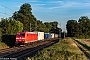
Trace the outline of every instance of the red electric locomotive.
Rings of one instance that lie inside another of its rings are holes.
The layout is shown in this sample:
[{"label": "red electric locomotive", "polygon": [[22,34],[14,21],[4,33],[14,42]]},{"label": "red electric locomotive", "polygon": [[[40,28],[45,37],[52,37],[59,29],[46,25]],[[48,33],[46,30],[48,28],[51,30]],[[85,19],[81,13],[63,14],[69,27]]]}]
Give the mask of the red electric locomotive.
[{"label": "red electric locomotive", "polygon": [[34,41],[38,40],[38,36],[37,38],[38,34],[34,32],[33,33],[29,32],[17,32],[16,35],[16,46],[18,44],[22,44]]},{"label": "red electric locomotive", "polygon": [[19,45],[22,44],[31,42],[41,40],[45,39],[44,38],[44,32],[17,32],[16,35],[16,44],[15,42],[16,46],[18,43]]}]

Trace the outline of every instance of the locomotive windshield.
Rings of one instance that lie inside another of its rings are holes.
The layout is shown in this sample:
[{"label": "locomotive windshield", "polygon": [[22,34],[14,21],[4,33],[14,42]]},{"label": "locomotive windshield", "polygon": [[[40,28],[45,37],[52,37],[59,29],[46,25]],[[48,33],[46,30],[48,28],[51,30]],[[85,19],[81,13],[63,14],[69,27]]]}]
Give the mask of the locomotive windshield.
[{"label": "locomotive windshield", "polygon": [[15,35],[19,36],[25,36],[25,34],[24,34],[23,34],[20,33]]}]

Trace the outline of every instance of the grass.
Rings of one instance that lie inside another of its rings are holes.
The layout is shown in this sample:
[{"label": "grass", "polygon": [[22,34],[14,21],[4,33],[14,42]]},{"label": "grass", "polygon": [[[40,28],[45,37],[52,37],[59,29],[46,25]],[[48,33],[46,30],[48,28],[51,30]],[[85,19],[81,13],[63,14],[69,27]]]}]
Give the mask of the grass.
[{"label": "grass", "polygon": [[64,38],[64,39],[50,47],[46,48],[41,51],[39,51],[34,57],[30,57],[26,59],[28,60],[87,60],[85,56],[82,52],[81,50],[80,52],[80,50],[77,46],[73,41],[71,38]]},{"label": "grass", "polygon": [[6,43],[0,42],[0,43],[0,49],[10,48],[5,44]]}]

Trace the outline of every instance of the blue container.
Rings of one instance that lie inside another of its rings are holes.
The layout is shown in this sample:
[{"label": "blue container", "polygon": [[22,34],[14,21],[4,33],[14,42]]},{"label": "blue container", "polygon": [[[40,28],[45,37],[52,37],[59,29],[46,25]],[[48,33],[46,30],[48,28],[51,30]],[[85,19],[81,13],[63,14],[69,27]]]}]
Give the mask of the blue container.
[{"label": "blue container", "polygon": [[50,38],[50,34],[49,33],[45,33],[44,35],[44,39]]}]

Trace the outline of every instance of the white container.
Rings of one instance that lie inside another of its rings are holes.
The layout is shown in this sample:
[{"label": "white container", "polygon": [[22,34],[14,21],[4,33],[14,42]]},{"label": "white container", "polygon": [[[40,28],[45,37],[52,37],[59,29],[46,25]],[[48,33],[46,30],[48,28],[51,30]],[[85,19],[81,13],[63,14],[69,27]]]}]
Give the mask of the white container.
[{"label": "white container", "polygon": [[58,38],[58,34],[55,34],[55,38]]},{"label": "white container", "polygon": [[43,40],[44,38],[44,32],[38,32],[38,40]]},{"label": "white container", "polygon": [[54,38],[54,33],[51,33],[51,38]]}]

